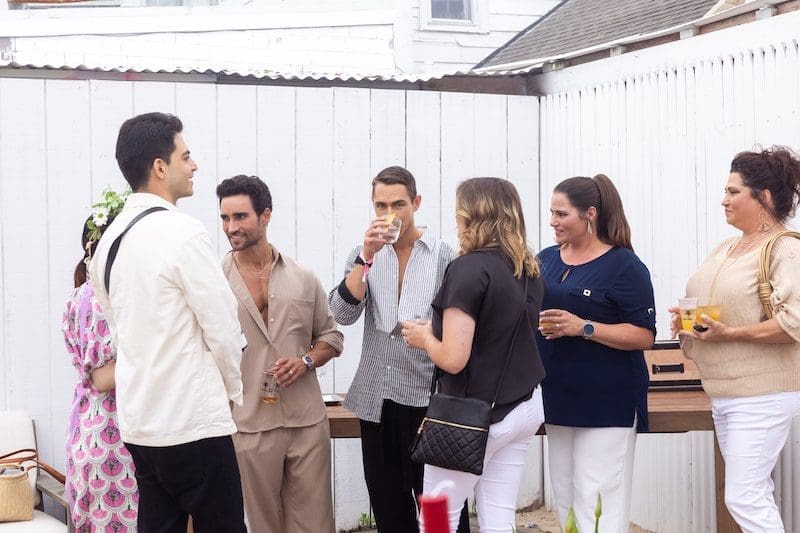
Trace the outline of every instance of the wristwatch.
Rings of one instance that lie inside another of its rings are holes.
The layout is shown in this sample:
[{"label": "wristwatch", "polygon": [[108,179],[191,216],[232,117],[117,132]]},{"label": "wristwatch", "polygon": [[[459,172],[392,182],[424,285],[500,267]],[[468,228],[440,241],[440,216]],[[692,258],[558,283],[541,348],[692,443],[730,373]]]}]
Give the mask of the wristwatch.
[{"label": "wristwatch", "polygon": [[594,334],[595,332],[595,328],[592,322],[591,322],[587,320],[584,324],[582,328],[583,333],[583,337],[586,339],[590,339]]},{"label": "wristwatch", "polygon": [[311,371],[315,369],[315,364],[312,358],[307,354],[302,354],[299,356],[309,371]]}]

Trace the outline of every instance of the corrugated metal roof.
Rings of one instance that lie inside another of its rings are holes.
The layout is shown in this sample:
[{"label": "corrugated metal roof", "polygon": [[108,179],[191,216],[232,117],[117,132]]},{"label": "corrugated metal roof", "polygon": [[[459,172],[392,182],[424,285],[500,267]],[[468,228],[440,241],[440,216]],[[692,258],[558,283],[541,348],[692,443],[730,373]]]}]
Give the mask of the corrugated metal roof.
[{"label": "corrugated metal roof", "polygon": [[432,81],[450,77],[480,77],[484,78],[509,76],[527,73],[529,69],[510,71],[482,72],[472,70],[462,70],[447,72],[396,74],[375,74],[352,72],[312,72],[300,71],[290,72],[265,69],[229,69],[211,65],[198,65],[192,68],[177,67],[170,69],[157,69],[147,68],[140,65],[86,65],[18,63],[14,61],[0,60],[0,67],[43,69],[52,70],[133,73],[204,74],[249,77],[260,79],[299,81],[338,81],[415,83]]},{"label": "corrugated metal roof", "polygon": [[594,0],[565,0],[545,16],[481,62],[476,68],[484,68],[565,54],[574,51],[588,49],[601,44],[632,36],[651,33],[694,21],[703,17],[719,0],[608,0],[601,2]]}]

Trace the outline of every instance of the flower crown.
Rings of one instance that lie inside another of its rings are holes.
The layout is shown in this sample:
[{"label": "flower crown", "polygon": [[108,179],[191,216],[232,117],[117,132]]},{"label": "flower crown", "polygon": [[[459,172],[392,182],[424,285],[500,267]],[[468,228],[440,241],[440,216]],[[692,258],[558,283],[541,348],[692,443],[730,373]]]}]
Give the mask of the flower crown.
[{"label": "flower crown", "polygon": [[92,205],[92,212],[91,219],[87,221],[87,226],[89,230],[87,234],[87,248],[93,243],[99,240],[109,221],[118,215],[121,211],[128,197],[131,193],[130,189],[126,189],[121,193],[117,193],[109,188],[105,190],[102,196],[102,200]]}]

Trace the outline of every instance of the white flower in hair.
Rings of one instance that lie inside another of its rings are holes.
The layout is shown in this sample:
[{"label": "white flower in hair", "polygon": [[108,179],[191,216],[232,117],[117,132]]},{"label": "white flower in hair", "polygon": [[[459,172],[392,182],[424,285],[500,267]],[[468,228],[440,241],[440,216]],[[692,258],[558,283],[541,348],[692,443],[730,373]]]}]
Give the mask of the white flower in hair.
[{"label": "white flower in hair", "polygon": [[96,227],[101,227],[106,225],[108,221],[109,215],[109,208],[105,206],[99,206],[94,209],[92,216],[92,219]]}]

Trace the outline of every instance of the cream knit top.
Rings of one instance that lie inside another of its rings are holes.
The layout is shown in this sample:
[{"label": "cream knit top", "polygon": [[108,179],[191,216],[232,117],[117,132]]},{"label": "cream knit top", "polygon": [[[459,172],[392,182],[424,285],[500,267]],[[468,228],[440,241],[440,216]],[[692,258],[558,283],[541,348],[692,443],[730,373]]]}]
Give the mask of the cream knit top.
[{"label": "cream knit top", "polygon": [[[732,342],[709,342],[687,339],[683,346],[685,354],[696,362],[707,394],[712,397],[745,397],[800,390],[800,239],[782,237],[773,247],[770,279],[774,289],[771,298],[773,313],[780,326],[795,342],[787,344],[773,344],[738,341]],[[756,323],[766,319],[757,292],[757,275],[761,243],[736,258],[727,258],[727,252],[737,239],[731,238],[722,242],[708,256],[688,282],[686,292],[688,297],[710,297],[712,304],[722,305],[720,321],[730,326],[739,326]]]}]

